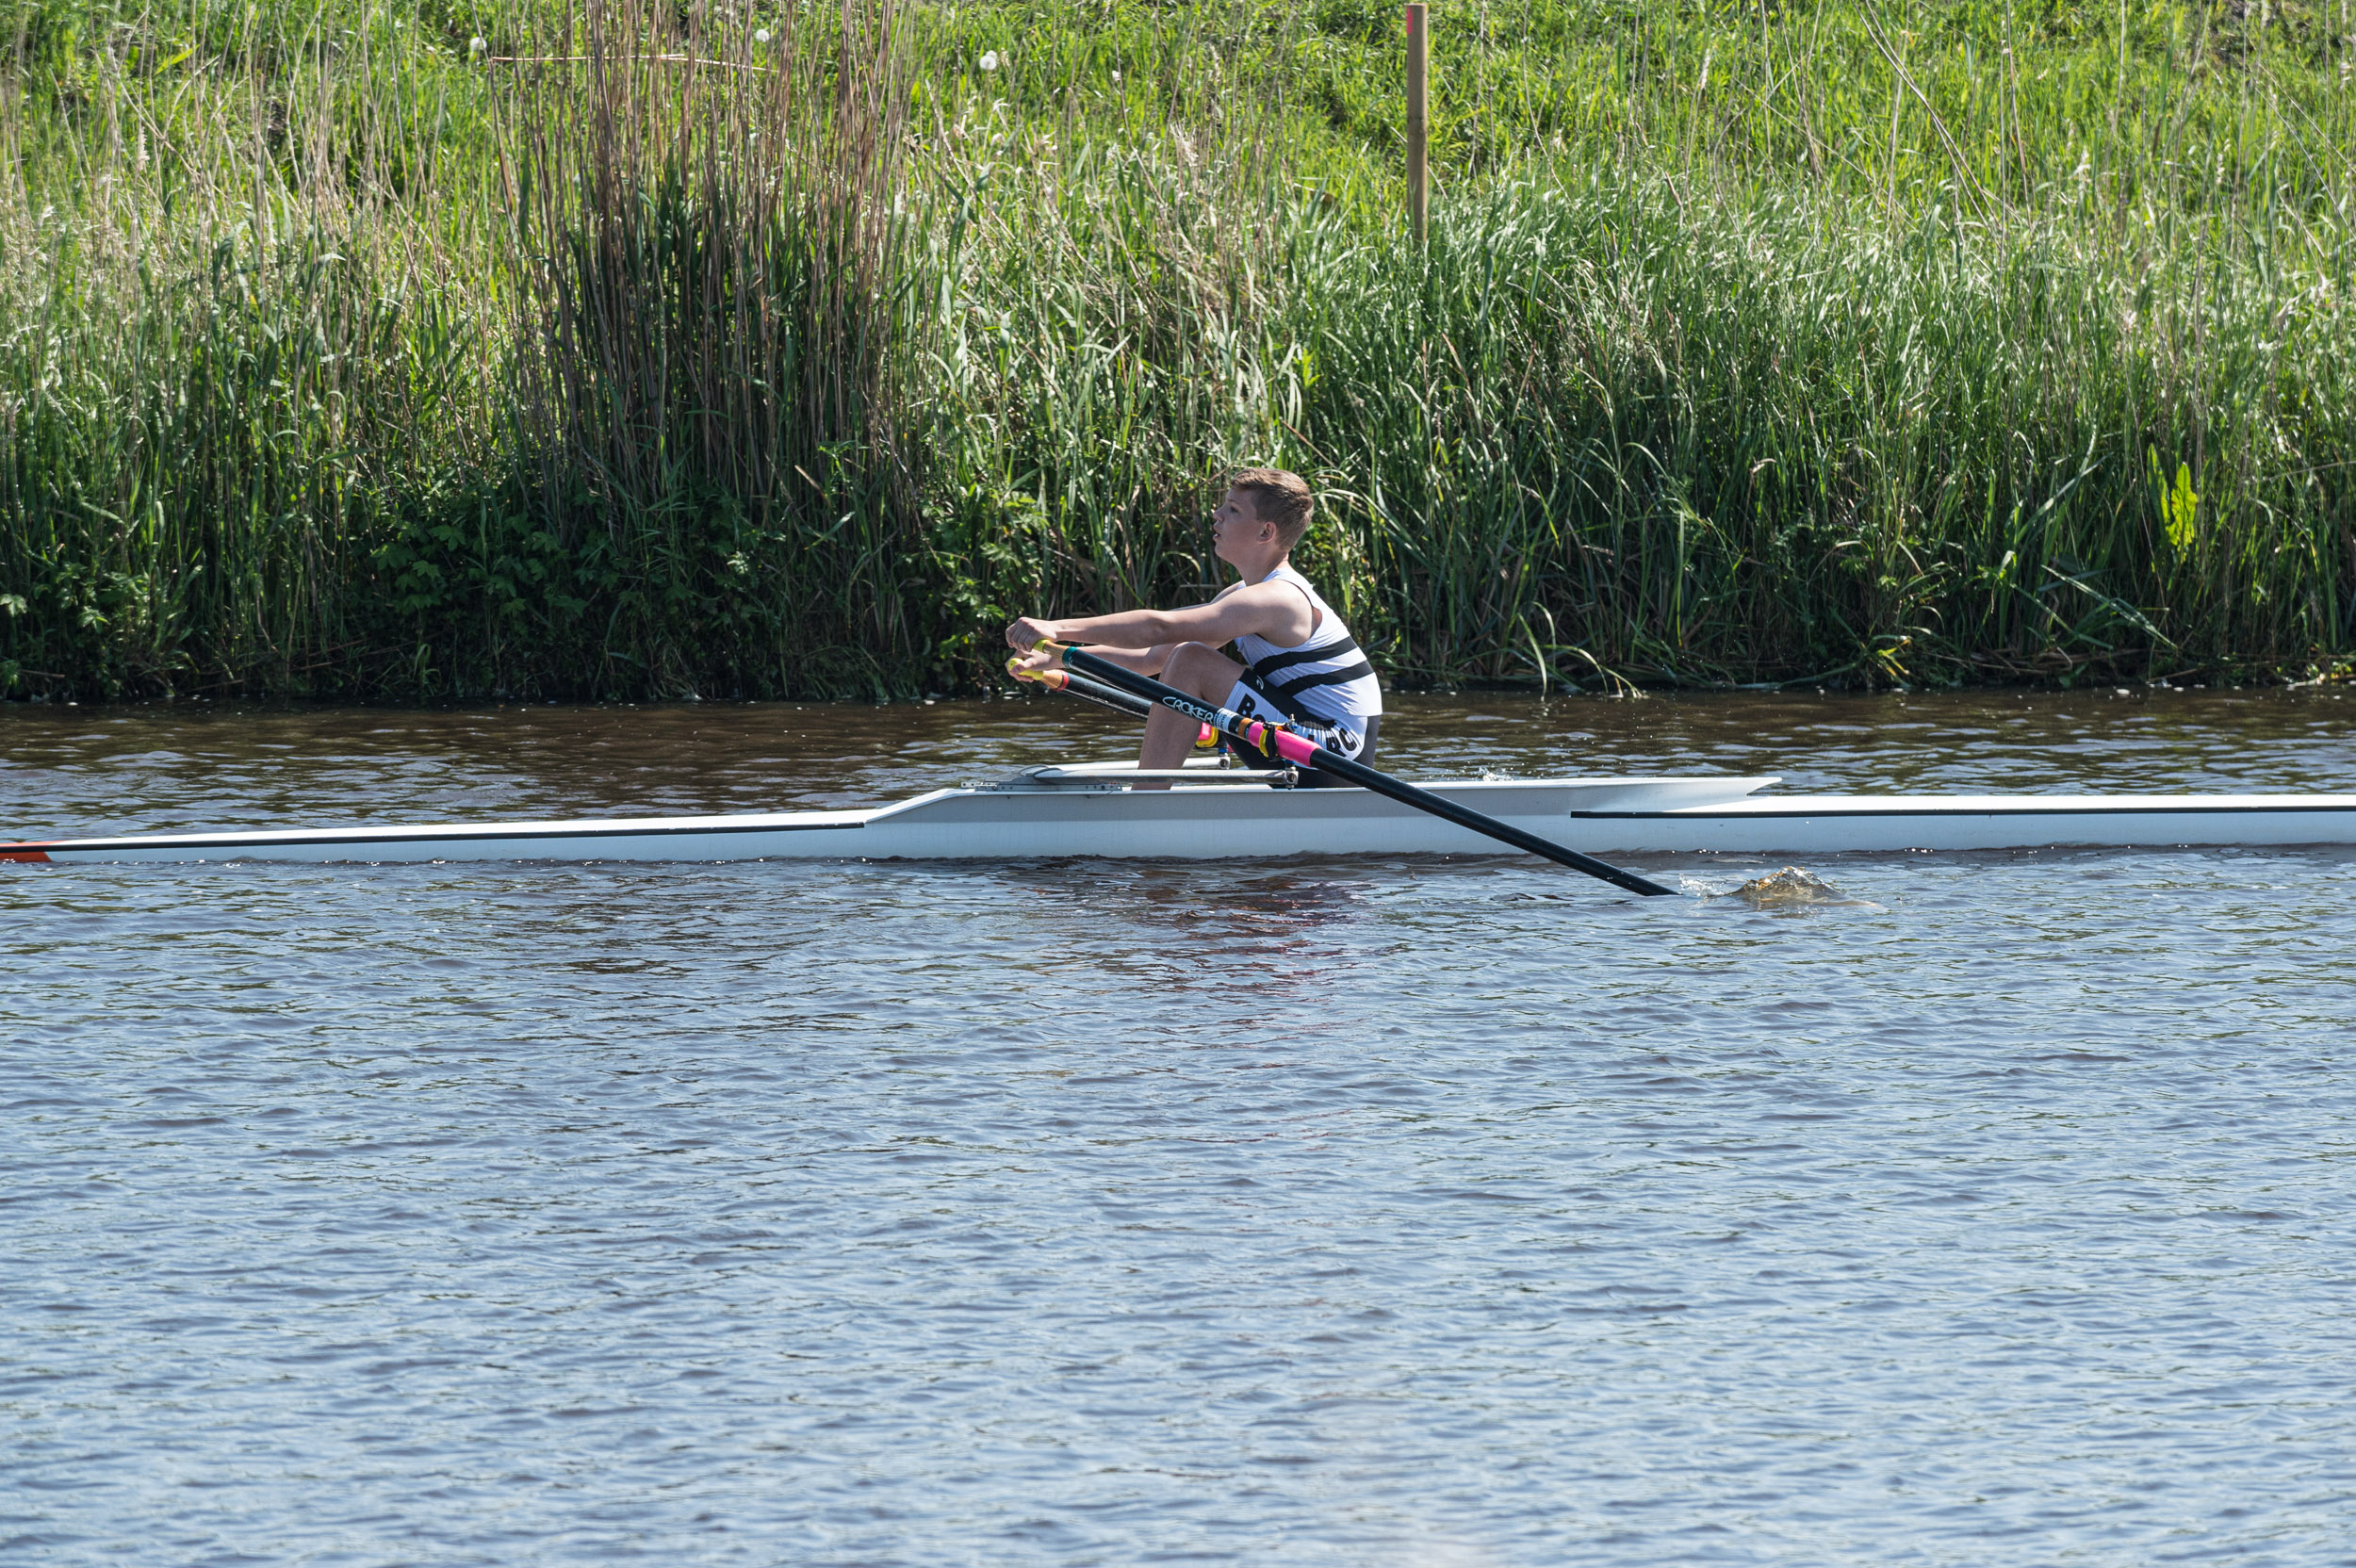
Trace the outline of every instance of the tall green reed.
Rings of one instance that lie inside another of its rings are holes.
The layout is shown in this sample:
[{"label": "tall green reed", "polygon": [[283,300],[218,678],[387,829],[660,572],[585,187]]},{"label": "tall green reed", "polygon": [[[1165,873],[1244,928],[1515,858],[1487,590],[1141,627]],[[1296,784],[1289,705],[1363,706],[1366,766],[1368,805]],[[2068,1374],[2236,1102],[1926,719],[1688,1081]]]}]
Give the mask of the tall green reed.
[{"label": "tall green reed", "polygon": [[[460,213],[435,197],[436,161],[417,157],[415,82],[367,72],[369,39],[332,27],[324,11],[277,30],[245,8],[205,7],[98,26],[94,52],[62,57],[39,26],[23,25],[4,114],[14,157],[0,177],[0,234],[8,259],[0,303],[0,683],[106,693],[339,685],[380,655],[350,588],[433,491],[484,459],[479,431],[495,378],[477,355],[483,322],[445,242]],[[420,204],[444,220],[440,237],[410,221]]]},{"label": "tall green reed", "polygon": [[[1030,540],[1017,580],[1058,608],[1167,598],[1203,586],[1199,482],[1230,461],[1284,461],[1318,476],[1330,503],[1314,553],[1395,677],[1409,678],[1939,680],[2066,676],[2082,669],[2160,674],[2246,660],[2297,665],[2349,647],[2351,594],[2349,318],[2328,290],[2284,299],[2233,231],[2178,237],[2164,265],[2086,242],[2091,195],[1993,231],[1935,203],[1899,227],[1871,199],[1722,189],[1665,177],[1530,178],[1442,204],[1430,253],[1413,256],[1320,200],[1195,180],[1184,143],[1125,157],[996,158],[969,237],[951,343],[934,392],[957,470],[997,486],[1000,541]],[[1168,522],[1138,527],[1141,498]]]},{"label": "tall green reed", "polygon": [[920,516],[900,412],[912,348],[908,297],[917,276],[904,264],[906,49],[888,0],[826,15],[781,15],[773,30],[742,12],[622,6],[594,11],[545,45],[563,64],[524,89],[534,108],[519,139],[520,318],[515,363],[532,498],[594,617],[595,683],[619,687],[888,694],[928,651],[902,583]]},{"label": "tall green reed", "polygon": [[2328,7],[2102,12],[2070,5],[1824,5],[1747,14],[1538,0],[1442,31],[1444,182],[1429,253],[1409,253],[1392,219],[1386,44],[1346,7],[1090,12],[599,8],[436,16],[357,8],[283,14],[195,3],[87,34],[23,27],[9,91],[0,367],[0,675],[38,690],[304,689],[371,694],[890,694],[989,677],[997,620],[1199,595],[1216,579],[1200,521],[1223,466],[1268,460],[1311,472],[1328,498],[1308,555],[1395,679],[1908,681],[2310,666],[2353,646],[2350,60]]},{"label": "tall green reed", "polygon": [[[1849,679],[1998,678],[2330,661],[2352,645],[2348,364],[2350,95],[2330,67],[2356,50],[2296,11],[2288,43],[2222,13],[2135,18],[2133,54],[2055,47],[2071,8],[1821,8],[1763,18],[1756,40],[1699,12],[1530,6],[1603,24],[1568,42],[1606,90],[1543,94],[1529,132],[1557,151],[1452,196],[1430,257],[1410,257],[1357,205],[1364,185],[1315,181],[1298,159],[1273,187],[1231,180],[1211,197],[1229,237],[1226,275],[1258,280],[1248,299],[1173,285],[1182,269],[1153,267],[1149,311],[1193,319],[1178,351],[1106,359],[1132,377],[1253,386],[1241,408],[1159,414],[1150,428],[1183,450],[1314,466],[1338,504],[1327,545],[1396,676]],[[976,276],[1045,417],[1015,422],[984,375],[959,390],[1037,497],[1042,581],[1073,597],[1117,600],[1157,573],[1153,542],[1106,561],[1101,506],[1059,502],[1051,477],[1092,465],[1082,410],[1108,405],[1104,370],[1052,345],[1119,342],[1140,307],[1121,260],[1088,249],[1115,193],[1093,186],[1023,220],[1036,245],[1007,253],[1015,277]],[[1071,184],[1082,163],[1036,142],[1039,188]],[[1079,559],[1093,569],[1061,588],[1047,565]]]},{"label": "tall green reed", "polygon": [[[1894,680],[2061,675],[2087,665],[2156,674],[2249,658],[2299,661],[2349,645],[2351,494],[2344,466],[2315,460],[2356,435],[2347,316],[2202,278],[2126,277],[2074,244],[2068,210],[1991,245],[1937,211],[1907,230],[1837,221],[1807,199],[1713,201],[1597,176],[1583,185],[1507,188],[1446,215],[1428,265],[1376,258],[1287,297],[1318,302],[1324,377],[1342,392],[1302,428],[1351,452],[1342,466],[1371,480],[1352,526],[1367,542],[1371,582],[1401,636],[1422,644],[1394,662],[1435,678],[1601,664],[1684,680],[1820,678]],[[2202,449],[2236,457],[2195,501],[2156,456]],[[2196,320],[2213,344],[2199,359],[2171,352]]]}]

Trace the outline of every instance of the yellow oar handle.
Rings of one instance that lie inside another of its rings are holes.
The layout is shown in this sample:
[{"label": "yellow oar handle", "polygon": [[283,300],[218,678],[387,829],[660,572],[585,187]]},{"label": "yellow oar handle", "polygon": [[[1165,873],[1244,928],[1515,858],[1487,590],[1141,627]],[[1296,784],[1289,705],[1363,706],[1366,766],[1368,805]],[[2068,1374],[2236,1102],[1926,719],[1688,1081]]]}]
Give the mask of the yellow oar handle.
[{"label": "yellow oar handle", "polygon": [[1038,683],[1060,690],[1067,684],[1070,678],[1068,673],[1060,669],[1032,670],[1020,667],[1020,655],[1007,661],[1006,671],[1009,677],[1019,681]]},{"label": "yellow oar handle", "polygon": [[[1021,654],[1006,662],[1006,673],[1017,681],[1041,684],[1057,691],[1071,691],[1073,676],[1062,667],[1035,670],[1021,667]],[[1199,724],[1194,743],[1196,749],[1214,748],[1219,742],[1219,732],[1211,724]],[[1065,645],[1044,639],[1033,648],[1034,652]],[[1090,700],[1103,700],[1092,696]]]}]

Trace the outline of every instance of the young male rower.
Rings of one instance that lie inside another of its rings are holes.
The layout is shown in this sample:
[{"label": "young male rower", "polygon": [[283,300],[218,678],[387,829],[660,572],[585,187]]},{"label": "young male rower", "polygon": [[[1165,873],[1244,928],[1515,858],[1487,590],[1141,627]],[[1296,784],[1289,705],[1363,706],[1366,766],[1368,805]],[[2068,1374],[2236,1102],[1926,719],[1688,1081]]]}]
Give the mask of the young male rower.
[{"label": "young male rower", "polygon": [[[1033,651],[1041,641],[1083,644],[1100,657],[1243,714],[1289,724],[1321,746],[1354,760],[1370,761],[1383,708],[1378,679],[1342,620],[1288,561],[1314,518],[1314,498],[1301,477],[1284,470],[1253,468],[1235,472],[1211,524],[1215,553],[1241,577],[1208,602],[1177,611],[1140,610],[1069,620],[1024,616],[1006,628],[1007,643],[1029,655],[1014,663],[1017,670],[1052,668],[1055,655]],[[1141,769],[1177,769],[1188,754],[1197,731],[1197,722],[1158,705],[1149,716],[1137,761]],[[1217,651],[1231,641],[1243,663]],[[1311,772],[1303,783],[1331,782]],[[1276,765],[1246,755],[1252,765]]]}]

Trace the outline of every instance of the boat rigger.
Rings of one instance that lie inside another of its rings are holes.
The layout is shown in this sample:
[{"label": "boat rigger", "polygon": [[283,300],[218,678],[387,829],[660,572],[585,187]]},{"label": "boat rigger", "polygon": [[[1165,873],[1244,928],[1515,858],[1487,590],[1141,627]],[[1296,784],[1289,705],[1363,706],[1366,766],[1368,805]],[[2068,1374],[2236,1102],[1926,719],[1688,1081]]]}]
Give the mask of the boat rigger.
[{"label": "boat rigger", "polygon": [[[875,808],[708,816],[215,832],[0,843],[0,860],[24,862],[270,860],[339,862],[1032,858],[1066,857],[1212,859],[1512,853],[1493,838],[1365,789],[1284,789],[1281,775],[1200,765],[1151,775],[1119,763],[1028,768],[994,784],[941,790]],[[1422,790],[1586,855],[1783,855],[2055,848],[2263,847],[2356,844],[2356,794],[1778,795],[1772,777],[1625,777],[1426,780]]]}]

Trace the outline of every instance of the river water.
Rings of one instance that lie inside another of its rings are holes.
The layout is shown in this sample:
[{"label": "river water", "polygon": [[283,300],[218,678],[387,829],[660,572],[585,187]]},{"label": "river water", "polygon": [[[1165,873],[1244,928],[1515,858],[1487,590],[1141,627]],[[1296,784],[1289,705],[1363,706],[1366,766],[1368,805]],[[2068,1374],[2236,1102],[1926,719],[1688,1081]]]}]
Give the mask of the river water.
[{"label": "river water", "polygon": [[[2310,851],[1819,858],[1807,865],[1851,901],[1767,910],[1720,896],[1761,863],[1651,861],[1693,896],[1638,901],[1539,862],[284,866],[1,866],[0,1560],[35,1563],[1552,1564],[2356,1562],[2356,852]],[[850,805],[1123,744],[1114,721],[1038,702],[892,709],[749,706],[432,712],[0,708],[0,835]],[[2335,692],[2102,692],[2056,695],[1406,700],[1384,734],[1401,772],[1772,771],[1803,788],[2356,790],[2356,702]]]}]

